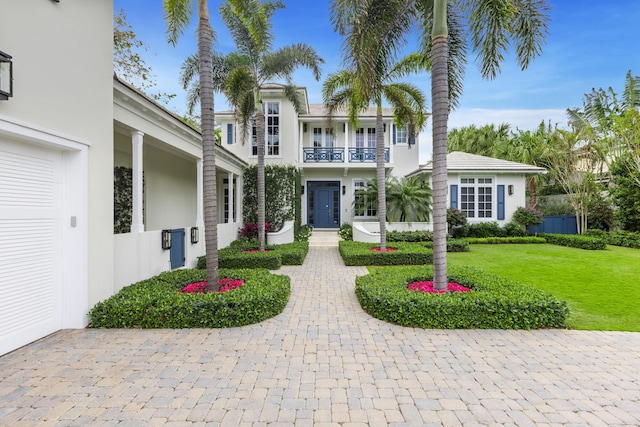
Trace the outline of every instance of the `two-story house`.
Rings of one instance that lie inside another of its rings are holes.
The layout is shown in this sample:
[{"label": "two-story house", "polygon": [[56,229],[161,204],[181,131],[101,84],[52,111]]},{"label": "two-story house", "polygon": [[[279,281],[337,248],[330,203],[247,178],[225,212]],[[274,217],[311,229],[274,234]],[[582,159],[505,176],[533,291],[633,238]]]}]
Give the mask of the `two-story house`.
[{"label": "two-story house", "polygon": [[[344,222],[377,219],[375,211],[364,211],[357,208],[356,190],[363,188],[366,180],[376,177],[376,111],[373,107],[360,114],[358,126],[352,126],[345,112],[335,114],[330,121],[323,104],[309,104],[306,89],[302,87],[297,88],[304,100],[304,110],[298,114],[283,93],[283,86],[278,84],[264,85],[261,95],[265,112],[266,140],[264,161],[268,164],[295,165],[299,168],[302,178],[302,223],[311,225],[317,228],[337,228]],[[401,177],[416,169],[419,161],[418,147],[405,128],[397,128],[393,122],[393,111],[385,107],[383,111],[386,173]],[[257,141],[247,133],[244,139],[231,111],[216,113],[216,119],[222,129],[222,146],[241,158],[253,163],[257,162]]]}]

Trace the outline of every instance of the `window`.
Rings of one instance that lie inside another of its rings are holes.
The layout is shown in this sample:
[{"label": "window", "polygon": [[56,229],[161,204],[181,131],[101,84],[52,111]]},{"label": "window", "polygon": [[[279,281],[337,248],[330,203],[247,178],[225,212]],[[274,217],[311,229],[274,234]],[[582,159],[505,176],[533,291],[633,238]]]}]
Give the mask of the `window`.
[{"label": "window", "polygon": [[460,195],[460,210],[466,214],[467,218],[492,218],[493,214],[493,182],[492,178],[461,178]]},{"label": "window", "polygon": [[334,132],[332,128],[326,128],[325,131],[325,146],[328,148],[333,148],[334,146],[335,139]]},{"label": "window", "polygon": [[399,128],[394,125],[395,131],[396,131],[395,136],[395,143],[398,144],[407,144],[408,140],[408,129],[406,125],[402,127]]},{"label": "window", "polygon": [[[266,103],[265,121],[266,129],[266,139],[265,156],[276,156],[280,155],[279,144],[279,103]],[[252,120],[252,155],[256,156],[258,154],[257,145],[257,130],[255,116]]]},{"label": "window", "polygon": [[355,180],[354,183],[354,217],[373,217],[377,216],[377,210],[373,207],[367,205],[367,198],[364,192],[367,188],[365,180]]},{"label": "window", "polygon": [[314,148],[318,148],[322,147],[322,128],[313,128],[313,144]]}]

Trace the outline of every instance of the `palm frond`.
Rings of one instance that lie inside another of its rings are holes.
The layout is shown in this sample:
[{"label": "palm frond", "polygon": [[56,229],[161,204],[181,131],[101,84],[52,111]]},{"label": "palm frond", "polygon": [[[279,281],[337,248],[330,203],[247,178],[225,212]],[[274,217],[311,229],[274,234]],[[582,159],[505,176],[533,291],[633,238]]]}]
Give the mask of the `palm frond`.
[{"label": "palm frond", "polygon": [[261,74],[263,81],[279,78],[290,80],[294,72],[297,68],[302,66],[311,70],[316,80],[319,80],[321,72],[319,66],[325,62],[310,45],[302,43],[284,47],[272,53],[266,53],[262,59],[260,76]]},{"label": "palm frond", "polygon": [[179,37],[183,34],[184,30],[188,27],[190,19],[194,11],[194,2],[191,0],[163,0],[163,7],[165,15],[165,20],[167,24],[167,36],[168,42],[174,45],[176,44]]},{"label": "palm frond", "polygon": [[518,10],[512,28],[512,36],[515,41],[517,62],[523,70],[527,68],[532,60],[541,54],[544,40],[548,32],[549,18],[548,11],[550,10],[546,0],[513,0]]}]

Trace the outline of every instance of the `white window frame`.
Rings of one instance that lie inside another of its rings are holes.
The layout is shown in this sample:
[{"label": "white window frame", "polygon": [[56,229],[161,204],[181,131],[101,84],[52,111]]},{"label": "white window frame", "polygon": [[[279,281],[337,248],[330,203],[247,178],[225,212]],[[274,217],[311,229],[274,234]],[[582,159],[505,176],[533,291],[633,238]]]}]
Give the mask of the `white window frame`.
[{"label": "white window frame", "polygon": [[[470,176],[460,176],[458,186],[459,190],[458,199],[458,209],[466,214],[469,222],[497,221],[497,201],[496,180],[495,176],[468,175]],[[473,189],[473,201],[469,202],[468,199],[469,194],[465,194],[465,189]],[[490,202],[486,201],[486,195],[490,195]],[[472,204],[472,210],[464,204]],[[486,194],[486,189],[490,189],[489,194]],[[487,203],[490,207],[487,209]],[[483,204],[482,209],[480,204]]]},{"label": "white window frame", "polygon": [[[282,157],[281,150],[282,152],[281,135],[281,113],[280,115],[281,107],[281,102],[264,102],[265,110],[264,114],[265,118],[265,157],[278,158]],[[277,144],[273,146],[271,137],[269,134],[269,118],[271,118],[275,116],[278,120],[278,125],[273,125],[277,130]],[[252,119],[252,126],[251,137],[252,141],[251,150],[251,157],[257,157],[257,141],[255,121],[255,116]],[[269,114],[269,104],[274,104],[278,106],[278,114]],[[273,155],[274,148],[277,148],[277,153]]]},{"label": "white window frame", "polygon": [[409,132],[408,127],[409,126],[405,125],[401,127],[395,126],[395,133],[396,131],[395,140],[397,145],[407,145],[409,141]]},{"label": "white window frame", "polygon": [[366,215],[356,215],[357,210],[356,203],[356,191],[362,189],[366,189],[366,179],[362,178],[363,179],[354,179],[352,182],[352,194],[354,203],[353,204],[353,217],[360,219],[366,219],[377,218],[377,209],[370,209],[365,212]]}]

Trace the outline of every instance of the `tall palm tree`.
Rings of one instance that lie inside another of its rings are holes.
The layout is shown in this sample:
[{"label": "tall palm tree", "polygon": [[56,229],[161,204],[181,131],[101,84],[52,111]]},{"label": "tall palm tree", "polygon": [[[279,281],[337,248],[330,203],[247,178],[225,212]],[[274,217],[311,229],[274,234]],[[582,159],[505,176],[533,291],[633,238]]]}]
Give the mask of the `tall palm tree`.
[{"label": "tall palm tree", "polygon": [[198,22],[197,32],[198,42],[198,68],[202,83],[200,87],[201,103],[201,115],[203,150],[203,171],[206,257],[207,267],[207,291],[219,290],[218,277],[217,208],[215,138],[214,98],[212,56],[212,43],[213,31],[210,25],[208,6],[207,0],[164,0],[163,4],[167,26],[168,40],[171,44],[176,44],[179,37],[187,27],[193,11],[194,2],[197,4]]},{"label": "tall palm tree", "polygon": [[501,147],[509,143],[511,138],[510,125],[506,123],[499,124],[501,125],[490,124],[479,127],[472,125],[454,129],[448,132],[447,147],[448,152],[458,151],[485,156],[494,157],[499,157],[498,151]]},{"label": "tall palm tree", "polygon": [[302,100],[298,91],[291,81],[293,72],[300,66],[310,69],[317,81],[320,77],[320,65],[324,62],[312,47],[305,44],[291,45],[272,51],[272,42],[273,38],[271,18],[276,11],[285,7],[281,1],[241,0],[227,0],[220,8],[222,19],[229,30],[236,45],[238,55],[244,58],[244,62],[230,70],[223,84],[223,92],[234,108],[239,125],[243,128],[243,142],[250,129],[253,117],[255,117],[257,143],[259,251],[265,251],[265,187],[264,168],[265,146],[265,113],[261,98],[261,92],[263,85],[273,79],[284,79],[287,83],[283,88],[286,98],[290,100],[298,113],[302,110]]},{"label": "tall palm tree", "polygon": [[357,126],[357,114],[372,103],[376,108],[376,174],[378,194],[378,213],[380,237],[380,250],[386,250],[386,202],[385,191],[384,126],[382,116],[383,101],[387,101],[394,109],[394,119],[398,126],[409,125],[410,132],[414,134],[422,128],[426,122],[425,99],[418,87],[408,83],[394,83],[397,79],[428,69],[428,63],[418,54],[409,55],[396,62],[399,47],[404,43],[403,35],[411,20],[411,2],[404,2],[381,0],[365,0],[360,2],[342,1],[335,1],[332,6],[332,19],[337,30],[346,37],[344,47],[347,65],[346,69],[330,76],[325,83],[323,89],[324,104],[328,107],[330,117],[338,107],[347,107],[350,122]]}]

